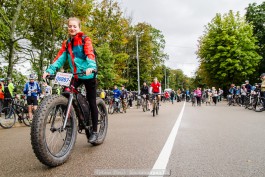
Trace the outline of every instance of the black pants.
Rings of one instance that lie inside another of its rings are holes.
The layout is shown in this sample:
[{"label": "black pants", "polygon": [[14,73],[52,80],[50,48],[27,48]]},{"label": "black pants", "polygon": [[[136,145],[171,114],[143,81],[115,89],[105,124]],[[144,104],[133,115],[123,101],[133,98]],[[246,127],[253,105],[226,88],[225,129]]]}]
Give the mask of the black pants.
[{"label": "black pants", "polygon": [[217,102],[217,96],[213,96],[212,98],[215,105]]},{"label": "black pants", "polygon": [[245,105],[245,103],[246,95],[241,95],[241,105]]},{"label": "black pants", "polygon": [[197,101],[197,105],[201,105],[201,97],[196,97]]},{"label": "black pants", "polygon": [[89,104],[90,105],[91,113],[93,127],[93,131],[97,132],[98,118],[98,110],[96,102],[96,87],[97,89],[96,79],[77,79],[79,80],[75,80],[74,87],[75,85],[75,89],[76,88],[82,84],[84,84],[86,89],[86,97]]},{"label": "black pants", "polygon": [[130,98],[129,101],[129,106],[132,107],[132,98]]},{"label": "black pants", "polygon": [[263,108],[265,108],[265,91],[261,91],[260,93],[262,98],[263,104]]}]

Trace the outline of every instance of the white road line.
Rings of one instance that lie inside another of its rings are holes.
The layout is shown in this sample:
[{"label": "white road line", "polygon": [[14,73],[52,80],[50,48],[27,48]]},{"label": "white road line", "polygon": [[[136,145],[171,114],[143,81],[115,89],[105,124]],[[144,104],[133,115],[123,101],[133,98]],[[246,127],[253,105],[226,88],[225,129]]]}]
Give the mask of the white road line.
[{"label": "white road line", "polygon": [[184,102],[182,109],[175,123],[174,127],[173,127],[169,136],[162,150],[151,171],[149,175],[149,177],[154,177],[154,172],[156,172],[158,170],[164,171],[165,172],[164,175],[157,175],[159,176],[163,176],[167,174],[166,169],[171,153],[174,143],[175,139],[177,135],[178,131],[183,115],[186,102]]}]

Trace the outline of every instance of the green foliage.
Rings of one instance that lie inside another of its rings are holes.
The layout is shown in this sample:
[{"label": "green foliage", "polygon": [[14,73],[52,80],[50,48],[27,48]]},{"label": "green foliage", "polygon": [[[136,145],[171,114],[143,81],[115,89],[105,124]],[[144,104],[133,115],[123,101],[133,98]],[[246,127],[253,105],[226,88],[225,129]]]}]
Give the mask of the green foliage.
[{"label": "green foliage", "polygon": [[244,18],[240,17],[239,13],[234,14],[231,10],[228,14],[220,15],[222,14],[217,14],[213,20],[206,27],[205,33],[199,40],[199,47],[197,53],[201,63],[199,70],[196,74],[201,74],[202,82],[208,85],[227,85],[231,83],[241,83],[245,79],[247,79],[254,75],[257,68],[260,62],[261,57],[257,53],[258,46],[255,44],[257,40],[253,35],[253,26],[247,23]]},{"label": "green foliage", "polygon": [[[74,16],[80,18],[82,22],[81,28],[84,33],[92,39],[93,45],[97,52],[97,56],[99,75],[98,73],[99,88],[112,89],[114,84],[120,85],[123,84],[130,90],[137,90],[137,71],[136,48],[136,35],[138,35],[139,42],[140,82],[146,81],[150,83],[154,77],[158,77],[159,81],[163,82],[164,76],[164,63],[168,56],[164,51],[165,45],[165,40],[161,31],[153,27],[147,23],[139,23],[135,25],[131,25],[132,17],[125,17],[118,2],[114,0],[102,0],[101,2],[90,0],[77,0],[73,1],[51,0],[46,1],[40,0],[10,0],[1,2],[0,15],[0,25],[1,29],[0,34],[0,52],[9,64],[7,69],[9,74],[17,72],[12,70],[13,66],[19,63],[30,62],[31,66],[28,70],[33,73],[37,73],[39,81],[43,72],[52,62],[61,46],[63,40],[68,38],[66,22],[68,18]],[[66,63],[64,67],[66,71],[69,67]],[[169,67],[168,71],[168,75],[171,71]],[[19,42],[22,38],[24,42]]]},{"label": "green foliage", "polygon": [[247,10],[246,15],[246,20],[253,25],[253,33],[257,40],[257,44],[259,47],[257,50],[257,51],[262,57],[262,61],[261,61],[256,73],[257,73],[256,77],[257,79],[257,76],[265,71],[265,2],[264,2],[259,5],[258,5],[255,3],[249,4],[249,5],[246,10]]},{"label": "green foliage", "polygon": [[[11,77],[14,85],[15,86],[17,91],[16,93],[20,94],[24,93],[23,92],[24,85],[27,80],[27,77],[22,74],[24,73],[22,73],[16,69],[14,69],[14,70]],[[0,68],[0,79],[4,79],[7,78],[7,75],[6,75],[8,68],[9,67],[5,66]]]}]

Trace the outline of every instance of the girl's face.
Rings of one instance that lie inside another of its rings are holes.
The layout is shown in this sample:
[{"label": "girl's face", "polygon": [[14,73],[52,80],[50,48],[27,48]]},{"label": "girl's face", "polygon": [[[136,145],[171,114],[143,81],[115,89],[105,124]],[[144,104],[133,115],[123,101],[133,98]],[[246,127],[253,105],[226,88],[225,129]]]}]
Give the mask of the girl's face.
[{"label": "girl's face", "polygon": [[68,31],[69,35],[74,36],[79,32],[81,31],[79,26],[79,22],[74,20],[70,20],[68,24]]}]

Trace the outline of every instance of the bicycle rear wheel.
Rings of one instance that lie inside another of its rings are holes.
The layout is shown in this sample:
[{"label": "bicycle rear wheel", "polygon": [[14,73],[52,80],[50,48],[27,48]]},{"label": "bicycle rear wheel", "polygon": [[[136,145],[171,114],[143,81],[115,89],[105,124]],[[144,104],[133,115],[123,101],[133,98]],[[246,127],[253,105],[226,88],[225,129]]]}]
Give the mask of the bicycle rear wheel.
[{"label": "bicycle rear wheel", "polygon": [[144,100],[142,105],[143,111],[144,113],[147,109],[145,108],[147,108],[147,104],[146,100]]},{"label": "bicycle rear wheel", "polygon": [[108,108],[108,112],[109,114],[113,114],[114,110],[114,107],[112,103],[110,104],[109,104]]},{"label": "bicycle rear wheel", "polygon": [[32,147],[36,156],[40,162],[48,166],[53,167],[58,166],[64,163],[69,157],[74,146],[76,139],[77,132],[76,127],[76,118],[73,106],[70,111],[68,119],[65,130],[63,127],[64,119],[65,119],[68,101],[64,96],[53,95],[43,101],[34,115],[31,127],[31,141]]},{"label": "bicycle rear wheel", "polygon": [[[96,99],[99,114],[98,121],[98,136],[96,142],[90,144],[96,145],[99,145],[103,143],[107,133],[108,125],[108,113],[105,105],[103,100],[99,98]],[[87,129],[85,132],[86,132],[87,139],[89,139],[90,133]]]},{"label": "bicycle rear wheel", "polygon": [[15,124],[16,118],[15,113],[13,109],[9,107],[5,107],[2,111],[0,119],[0,125],[1,127],[6,129],[10,128]]},{"label": "bicycle rear wheel", "polygon": [[156,108],[156,115],[158,115],[159,109],[159,105],[157,103]]},{"label": "bicycle rear wheel", "polygon": [[156,109],[156,103],[153,103],[153,107],[152,114],[153,112],[153,117],[155,117],[156,111],[155,113]]}]

